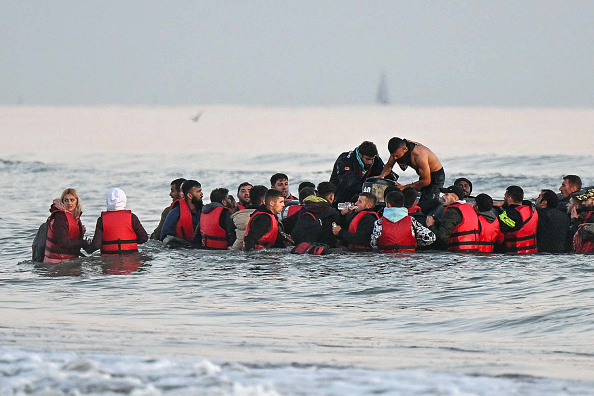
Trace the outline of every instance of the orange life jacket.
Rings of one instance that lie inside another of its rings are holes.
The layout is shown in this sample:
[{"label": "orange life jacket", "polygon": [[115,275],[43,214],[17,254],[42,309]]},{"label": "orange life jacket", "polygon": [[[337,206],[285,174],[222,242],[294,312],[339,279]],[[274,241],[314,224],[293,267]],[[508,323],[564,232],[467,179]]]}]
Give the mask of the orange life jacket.
[{"label": "orange life jacket", "polygon": [[381,235],[377,238],[378,251],[382,253],[405,252],[415,252],[417,247],[417,241],[412,232],[412,216],[407,216],[396,222],[392,222],[382,216],[382,230]]},{"label": "orange life jacket", "polygon": [[101,249],[101,256],[114,256],[122,254],[132,253],[138,251],[137,240],[137,235],[132,227],[132,212],[129,210],[120,210],[116,211],[106,211],[101,213],[103,229],[103,235]]},{"label": "orange life jacket", "polygon": [[[352,233],[356,233],[359,225],[359,223],[364,216],[369,214],[375,216],[375,220],[380,219],[377,213],[373,211],[362,210],[354,217],[350,223],[348,228],[348,232]],[[349,244],[348,247],[349,250],[362,251],[368,251],[373,250],[369,242],[367,245],[359,245]]]},{"label": "orange life jacket", "polygon": [[62,210],[57,210],[51,214],[48,220],[48,229],[46,241],[44,263],[59,263],[63,261],[70,260],[79,257],[79,253],[80,249],[65,249],[60,246],[55,239],[55,235],[53,227],[55,221],[54,217],[59,212],[64,213],[68,222],[68,235],[69,239],[82,239],[82,225],[80,220],[75,219],[73,215],[70,212]]},{"label": "orange life jacket", "polygon": [[511,253],[524,254],[534,253],[538,252],[537,241],[538,212],[532,209],[532,207],[528,205],[521,205],[515,208],[520,214],[524,225],[517,231],[504,233],[506,251]]},{"label": "orange life jacket", "polygon": [[273,246],[278,236],[278,222],[277,218],[273,214],[256,210],[252,215],[247,225],[244,237],[248,235],[251,227],[251,223],[256,216],[261,215],[266,215],[270,217],[271,221],[271,227],[260,239],[256,241],[254,248],[257,249],[267,248]]},{"label": "orange life jacket", "polygon": [[500,230],[499,222],[496,218],[491,224],[483,215],[478,215],[479,225],[479,229],[480,233],[478,242],[479,252],[486,253],[492,253],[496,242],[501,242],[503,235]]},{"label": "orange life jacket", "polygon": [[200,230],[202,238],[202,246],[206,248],[217,249],[228,249],[227,235],[226,230],[220,226],[219,222],[223,210],[232,211],[228,208],[223,206],[218,206],[208,213],[202,213],[200,220]]},{"label": "orange life jacket", "polygon": [[473,207],[469,204],[455,203],[446,207],[445,211],[457,208],[461,213],[463,221],[454,228],[447,242],[447,250],[451,251],[478,252],[479,248],[477,242],[479,238],[479,223],[477,215]]}]

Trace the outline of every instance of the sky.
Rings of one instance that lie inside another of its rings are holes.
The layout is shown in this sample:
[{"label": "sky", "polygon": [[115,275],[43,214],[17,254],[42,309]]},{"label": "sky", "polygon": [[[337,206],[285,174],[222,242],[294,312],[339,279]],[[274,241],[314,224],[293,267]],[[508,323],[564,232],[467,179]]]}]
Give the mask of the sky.
[{"label": "sky", "polygon": [[382,72],[385,76],[390,104],[409,106],[460,106],[594,108],[594,1],[305,1],[148,1],[129,0],[123,1],[60,1],[0,0],[0,105],[166,105],[221,104],[255,106],[330,106],[374,104]]}]

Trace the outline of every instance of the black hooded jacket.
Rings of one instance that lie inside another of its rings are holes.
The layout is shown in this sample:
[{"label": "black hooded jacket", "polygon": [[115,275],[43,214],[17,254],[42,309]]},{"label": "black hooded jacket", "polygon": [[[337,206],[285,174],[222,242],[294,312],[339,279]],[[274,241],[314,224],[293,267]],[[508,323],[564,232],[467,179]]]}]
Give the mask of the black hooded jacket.
[{"label": "black hooded jacket", "polygon": [[357,158],[356,149],[349,152],[345,152],[340,155],[335,162],[331,176],[329,181],[336,187],[335,198],[334,203],[349,202],[354,202],[353,198],[362,192],[362,186],[366,179],[370,177],[379,176],[384,168],[384,164],[380,157],[376,156],[374,162],[368,170],[364,170],[361,166]]}]

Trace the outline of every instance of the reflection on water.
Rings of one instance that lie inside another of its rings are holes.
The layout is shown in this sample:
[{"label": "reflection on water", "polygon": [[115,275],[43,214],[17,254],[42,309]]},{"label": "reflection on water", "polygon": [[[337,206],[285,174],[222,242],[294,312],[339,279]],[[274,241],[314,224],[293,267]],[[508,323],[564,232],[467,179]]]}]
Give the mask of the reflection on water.
[{"label": "reflection on water", "polygon": [[[70,276],[88,276],[100,273],[108,275],[127,275],[136,272],[146,271],[150,262],[150,256],[146,254],[136,253],[134,254],[124,255],[117,257],[90,257],[80,258],[55,264],[45,263],[34,263],[34,271],[40,275],[49,277]],[[26,264],[25,261],[19,264]]]}]

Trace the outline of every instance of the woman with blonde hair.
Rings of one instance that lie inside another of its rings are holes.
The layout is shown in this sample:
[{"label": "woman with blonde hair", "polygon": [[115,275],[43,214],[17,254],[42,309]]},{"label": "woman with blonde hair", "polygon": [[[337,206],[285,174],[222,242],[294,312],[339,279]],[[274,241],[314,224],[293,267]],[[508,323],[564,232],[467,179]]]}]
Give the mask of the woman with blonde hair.
[{"label": "woman with blonde hair", "polygon": [[83,239],[85,231],[85,228],[79,219],[82,212],[81,207],[80,199],[75,189],[69,188],[62,192],[60,199],[54,200],[51,211],[52,212],[48,220],[48,231],[47,233],[44,263],[58,263],[79,257],[81,248],[88,248],[89,242]]}]

